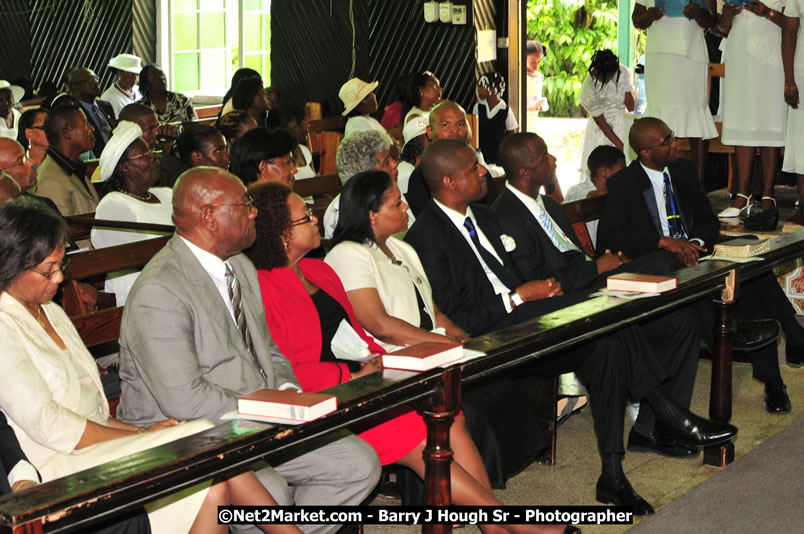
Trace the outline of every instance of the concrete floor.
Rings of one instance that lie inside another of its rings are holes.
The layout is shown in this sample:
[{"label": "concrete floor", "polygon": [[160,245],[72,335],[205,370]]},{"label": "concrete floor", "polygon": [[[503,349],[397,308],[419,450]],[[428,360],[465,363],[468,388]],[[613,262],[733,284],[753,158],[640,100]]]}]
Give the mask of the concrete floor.
[{"label": "concrete floor", "polygon": [[[557,465],[550,467],[534,464],[510,480],[505,489],[495,491],[496,496],[507,505],[596,505],[594,487],[600,471],[599,459],[592,427],[591,410],[585,409],[579,414],[572,417],[558,430],[558,442]],[[733,422],[740,430],[735,442],[735,459],[739,458],[804,416],[804,370],[782,366],[782,372],[793,406],[793,412],[787,415],[770,416],[763,409],[763,385],[752,379],[750,364],[734,364]],[[700,457],[692,460],[674,460],[651,454],[627,453],[624,462],[625,471],[635,489],[658,510],[722,470],[703,465]],[[708,412],[708,398],[711,363],[701,359],[692,406],[694,412],[705,416]],[[365,525],[366,534],[398,534],[418,532],[419,527]],[[616,534],[627,531],[631,526],[603,526],[583,525],[583,534]],[[628,410],[625,440],[633,420],[634,408]],[[477,528],[469,526],[456,532],[467,534],[475,534],[481,531]],[[382,504],[393,504],[383,500]]]}]

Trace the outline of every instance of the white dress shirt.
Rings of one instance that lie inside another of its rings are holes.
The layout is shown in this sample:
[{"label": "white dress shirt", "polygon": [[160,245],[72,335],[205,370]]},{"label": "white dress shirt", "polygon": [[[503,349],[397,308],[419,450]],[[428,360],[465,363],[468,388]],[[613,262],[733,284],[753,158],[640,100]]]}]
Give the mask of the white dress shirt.
[{"label": "white dress shirt", "polygon": [[516,288],[508,288],[489,267],[476,248],[467,229],[464,225],[465,217],[470,217],[475,227],[478,238],[481,245],[484,249],[492,255],[503,265],[503,262],[488,239],[483,232],[474,216],[470,206],[467,207],[466,214],[462,214],[444,205],[434,198],[435,203],[447,216],[464,238],[471,248],[483,268],[487,278],[492,285],[496,294],[501,295],[506,311],[510,313],[513,308],[509,296],[510,291],[516,290]]},{"label": "white dress shirt", "polygon": [[[666,204],[664,190],[664,178],[663,174],[666,173],[670,176],[669,168],[665,167],[662,171],[658,171],[645,167],[640,161],[640,164],[648,176],[651,183],[656,201],[657,209],[661,224],[662,234],[666,237],[670,236],[669,228],[666,209]],[[704,245],[703,240],[696,238],[692,238],[688,241],[697,243],[702,246]]]}]

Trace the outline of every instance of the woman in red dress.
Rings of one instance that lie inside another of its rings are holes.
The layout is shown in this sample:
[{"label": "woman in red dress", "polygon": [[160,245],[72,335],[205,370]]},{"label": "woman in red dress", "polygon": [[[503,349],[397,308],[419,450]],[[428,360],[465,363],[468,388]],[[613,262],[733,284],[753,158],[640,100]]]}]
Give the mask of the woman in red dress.
[{"label": "woman in red dress", "polygon": [[[357,321],[340,280],[332,268],[322,261],[303,257],[321,244],[317,220],[308,210],[303,200],[280,182],[264,182],[251,185],[249,191],[259,212],[256,221],[257,239],[254,245],[245,252],[257,269],[268,325],[272,339],[292,364],[303,390],[317,391],[382,370],[381,359],[377,357],[363,364],[336,359],[330,347],[330,342],[344,319],[366,343],[373,354],[381,354],[385,352],[363,329]],[[383,465],[394,463],[410,468],[423,478],[424,472],[423,453],[426,431],[423,419],[408,406],[402,413],[363,432],[358,435],[374,447]],[[451,469],[452,502],[461,505],[501,505],[494,496],[482,461],[466,429],[462,414],[457,416],[451,431],[451,447],[455,454]],[[550,527],[538,525],[483,525],[484,532],[537,532],[554,531]],[[563,526],[555,526],[555,532],[563,532]]]}]

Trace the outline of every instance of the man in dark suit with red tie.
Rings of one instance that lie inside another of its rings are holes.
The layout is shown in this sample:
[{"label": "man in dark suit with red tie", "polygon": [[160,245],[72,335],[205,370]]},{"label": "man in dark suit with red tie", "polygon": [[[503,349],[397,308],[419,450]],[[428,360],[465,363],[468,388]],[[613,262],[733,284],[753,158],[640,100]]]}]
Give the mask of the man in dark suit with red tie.
[{"label": "man in dark suit with red tie", "polygon": [[[430,144],[424,152],[421,166],[433,197],[404,238],[416,249],[433,289],[433,297],[438,308],[472,336],[533,319],[584,300],[584,294],[562,295],[561,284],[554,279],[524,281],[507,253],[517,244],[502,232],[493,212],[484,206],[472,203],[485,196],[487,184],[474,150],[468,144],[455,140],[439,140]],[[602,502],[633,506],[637,515],[653,514],[653,508],[633,490],[622,469],[624,409],[628,395],[647,402],[656,413],[656,430],[689,448],[726,441],[738,431],[732,426],[706,420],[693,414],[673,399],[677,385],[655,354],[657,349],[651,346],[637,326],[630,326],[570,350],[539,368],[539,373],[550,374],[577,371],[587,378],[598,445],[602,460],[602,473],[596,488],[596,498]],[[682,345],[672,348],[682,352],[680,366],[696,365],[698,332],[695,321],[685,321],[676,333]]]},{"label": "man in dark suit with red tie", "polygon": [[[678,255],[687,265],[695,265],[702,254],[711,252],[718,237],[720,225],[705,194],[701,192],[695,167],[688,161],[679,157],[673,132],[660,119],[645,117],[635,122],[629,133],[629,142],[639,159],[608,179],[608,197],[598,225],[598,250],[612,249],[621,250],[630,258],[639,258],[660,248]],[[795,312],[775,279],[769,273],[741,285],[741,295],[736,304],[736,316],[741,319],[758,319],[771,318],[779,322],[787,342],[787,360],[792,365],[801,365],[804,355],[804,330],[795,319]],[[791,405],[779,369],[776,347],[774,343],[751,353],[754,377],[765,384],[765,409],[772,414],[790,413]],[[703,333],[710,332],[714,324],[714,311],[701,314],[704,320]]]}]

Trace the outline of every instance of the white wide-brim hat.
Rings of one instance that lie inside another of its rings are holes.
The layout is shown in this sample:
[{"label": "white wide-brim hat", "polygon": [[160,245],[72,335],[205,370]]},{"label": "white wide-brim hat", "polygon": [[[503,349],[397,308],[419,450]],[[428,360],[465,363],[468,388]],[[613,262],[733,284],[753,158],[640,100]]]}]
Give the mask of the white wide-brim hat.
[{"label": "white wide-brim hat", "polygon": [[411,140],[421,135],[426,134],[426,129],[429,124],[427,120],[420,116],[416,116],[406,123],[403,129],[403,148]]},{"label": "white wide-brim hat", "polygon": [[13,96],[15,103],[20,102],[25,95],[25,91],[22,87],[15,85],[11,85],[8,81],[4,80],[0,80],[0,90],[5,89],[9,89]]},{"label": "white wide-brim hat", "polygon": [[142,131],[139,125],[131,121],[124,120],[119,122],[117,126],[113,131],[112,135],[102,151],[98,164],[100,169],[99,176],[102,181],[108,180],[112,175],[120,159],[131,144],[137,139],[142,136]]},{"label": "white wide-brim hat", "polygon": [[139,74],[142,69],[141,58],[135,55],[123,53],[112,58],[109,62],[108,67],[130,73]]},{"label": "white wide-brim hat", "polygon": [[343,103],[345,108],[342,113],[343,117],[353,110],[364,98],[376,89],[378,85],[377,81],[370,83],[364,81],[357,78],[352,78],[342,85],[339,91],[339,96]]}]

